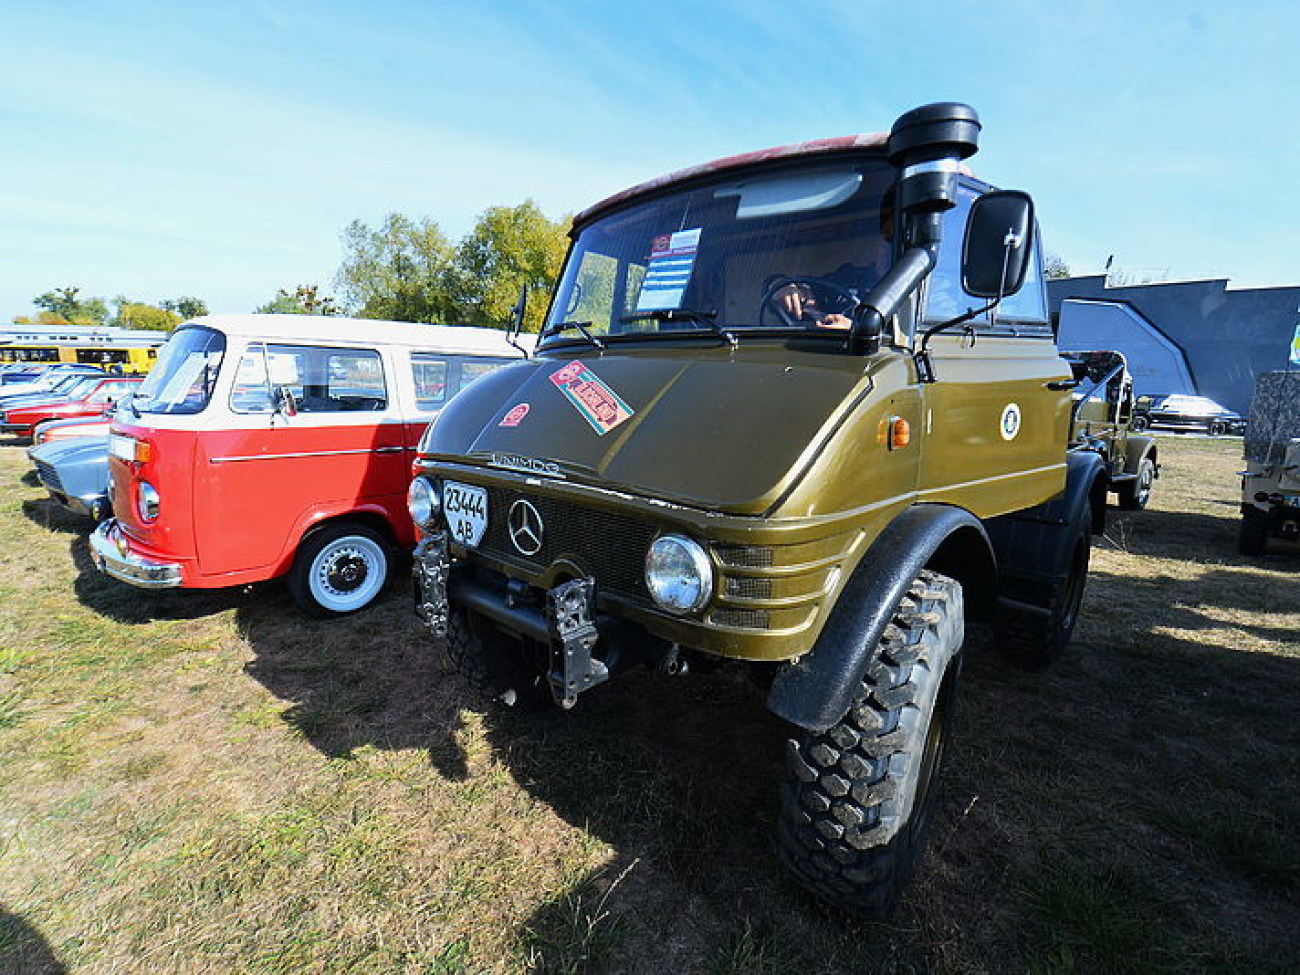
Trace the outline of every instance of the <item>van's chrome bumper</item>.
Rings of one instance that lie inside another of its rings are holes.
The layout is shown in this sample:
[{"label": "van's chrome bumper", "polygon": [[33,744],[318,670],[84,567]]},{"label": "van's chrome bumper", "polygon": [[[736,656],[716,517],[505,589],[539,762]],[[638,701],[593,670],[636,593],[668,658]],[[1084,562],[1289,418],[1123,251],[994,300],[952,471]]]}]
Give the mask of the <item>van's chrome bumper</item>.
[{"label": "van's chrome bumper", "polygon": [[115,519],[108,519],[100,524],[90,536],[90,545],[93,561],[99,570],[119,580],[139,587],[153,589],[178,587],[183,582],[180,564],[152,561],[131,551]]}]

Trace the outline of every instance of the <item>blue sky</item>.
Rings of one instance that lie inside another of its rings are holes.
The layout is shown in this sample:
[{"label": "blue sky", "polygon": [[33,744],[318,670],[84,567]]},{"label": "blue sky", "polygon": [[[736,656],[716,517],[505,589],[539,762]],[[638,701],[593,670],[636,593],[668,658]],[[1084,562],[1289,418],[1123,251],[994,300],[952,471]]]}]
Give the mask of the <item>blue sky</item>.
[{"label": "blue sky", "polygon": [[1235,287],[1300,283],[1300,197],[1294,172],[1300,156],[1300,5],[1274,0],[1236,5],[1191,3],[877,2],[870,0],[663,2],[366,2],[89,3],[0,0],[0,316],[28,313],[32,296],[66,284],[109,299],[120,293],[145,301],[195,294],[217,311],[247,312],[285,286],[318,282],[331,292],[342,228],[354,218],[374,224],[389,210],[433,218],[456,240],[486,207],[533,199],[555,219],[632,183],[721,155],[811,138],[886,128],[900,112],[936,99],[969,101],[985,121],[976,172],[995,183],[1033,193],[1047,245],[1077,272],[1100,271],[1106,258],[1138,278],[1230,277]]}]

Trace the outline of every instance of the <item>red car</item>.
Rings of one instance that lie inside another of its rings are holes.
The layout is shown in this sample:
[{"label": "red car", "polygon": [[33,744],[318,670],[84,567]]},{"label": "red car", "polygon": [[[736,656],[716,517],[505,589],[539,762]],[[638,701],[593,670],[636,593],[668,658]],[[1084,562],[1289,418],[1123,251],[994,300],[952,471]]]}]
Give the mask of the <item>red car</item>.
[{"label": "red car", "polygon": [[141,377],[108,377],[101,380],[91,380],[75,390],[76,398],[64,400],[30,404],[5,410],[0,415],[0,432],[30,436],[36,423],[55,418],[91,417],[102,415],[110,405],[140,384]]}]

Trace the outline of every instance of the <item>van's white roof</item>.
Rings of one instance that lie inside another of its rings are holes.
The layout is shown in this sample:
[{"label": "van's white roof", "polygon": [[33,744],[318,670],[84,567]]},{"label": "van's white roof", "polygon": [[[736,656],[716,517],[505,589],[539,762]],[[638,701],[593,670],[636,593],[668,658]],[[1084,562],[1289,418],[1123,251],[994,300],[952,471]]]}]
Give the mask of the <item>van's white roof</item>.
[{"label": "van's white roof", "polygon": [[[518,351],[508,344],[505,330],[486,328],[456,327],[419,323],[290,314],[205,315],[183,323],[217,329],[228,335],[305,342],[371,342],[409,346],[441,351],[475,354],[519,355]],[[520,335],[520,341],[527,349],[536,343],[536,335]]]}]

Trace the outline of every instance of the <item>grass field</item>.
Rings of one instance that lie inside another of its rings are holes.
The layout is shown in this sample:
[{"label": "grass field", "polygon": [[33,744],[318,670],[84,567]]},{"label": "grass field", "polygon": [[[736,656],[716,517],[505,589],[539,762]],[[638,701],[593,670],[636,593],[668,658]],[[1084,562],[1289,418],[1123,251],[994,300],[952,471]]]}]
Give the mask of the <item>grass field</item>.
[{"label": "grass field", "polygon": [[277,583],[249,591],[146,593],[111,582],[89,566],[86,524],[60,513],[32,483],[20,448],[0,446],[0,972],[695,972],[714,973],[963,972],[1296,972],[1300,955],[1300,553],[1240,558],[1235,545],[1240,441],[1161,437],[1163,472],[1150,511],[1112,514],[1095,554],[1083,617],[1068,657],[1047,675],[1008,671],[981,633],[973,637],[929,855],[892,922],[849,921],[814,904],[782,875],[771,840],[783,726],[737,676],[632,678],[586,696],[574,712],[530,718],[464,708],[465,690],[416,623],[405,578],[370,612],[338,622],[303,621]]}]

